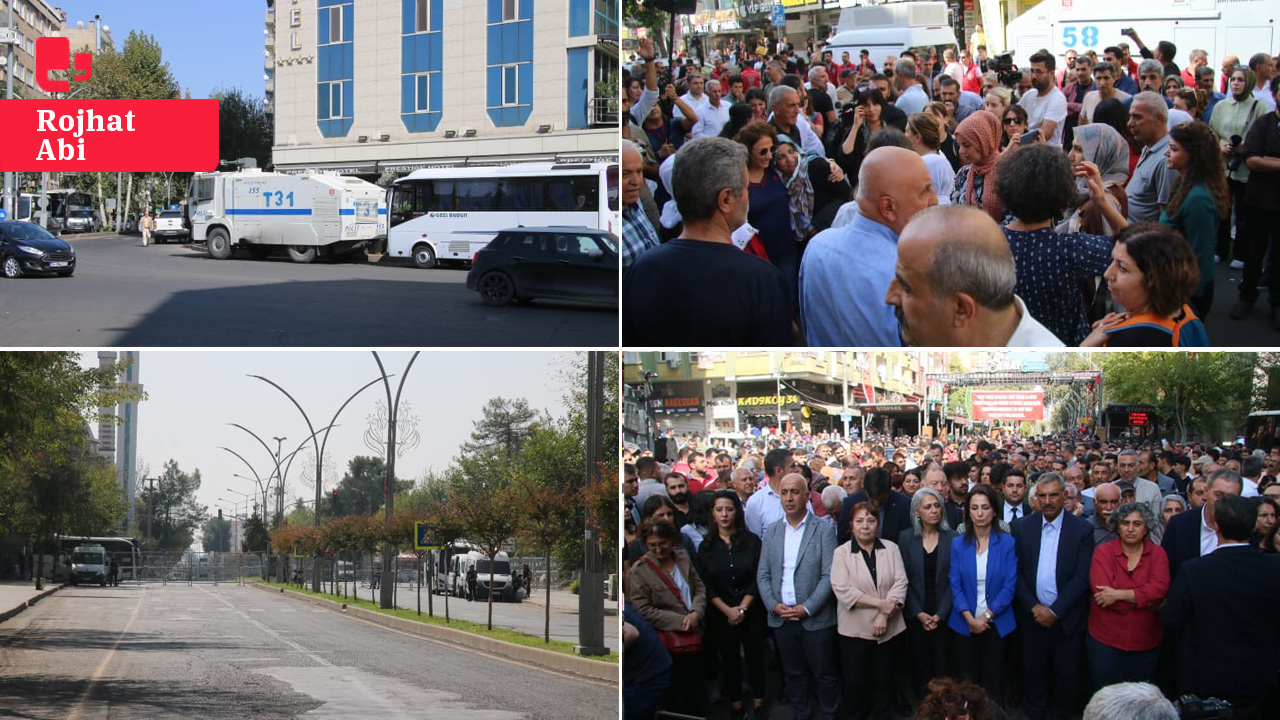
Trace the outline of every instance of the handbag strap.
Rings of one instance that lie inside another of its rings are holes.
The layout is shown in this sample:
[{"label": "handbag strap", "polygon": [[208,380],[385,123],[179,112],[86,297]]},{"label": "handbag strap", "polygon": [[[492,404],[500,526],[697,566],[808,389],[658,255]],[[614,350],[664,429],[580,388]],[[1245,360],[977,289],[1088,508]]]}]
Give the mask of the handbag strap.
[{"label": "handbag strap", "polygon": [[683,597],[678,589],[670,578],[650,557],[646,556],[644,559],[654,570],[672,592],[683,607],[687,610],[689,609],[685,603]]}]

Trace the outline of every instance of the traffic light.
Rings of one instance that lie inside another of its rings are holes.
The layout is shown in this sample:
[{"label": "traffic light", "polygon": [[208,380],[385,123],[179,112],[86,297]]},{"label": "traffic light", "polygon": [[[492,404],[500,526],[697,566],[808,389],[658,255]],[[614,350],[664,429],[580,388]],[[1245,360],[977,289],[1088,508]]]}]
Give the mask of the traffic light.
[{"label": "traffic light", "polygon": [[338,491],[339,490],[335,489],[331,491],[331,498],[335,503],[338,499]]}]

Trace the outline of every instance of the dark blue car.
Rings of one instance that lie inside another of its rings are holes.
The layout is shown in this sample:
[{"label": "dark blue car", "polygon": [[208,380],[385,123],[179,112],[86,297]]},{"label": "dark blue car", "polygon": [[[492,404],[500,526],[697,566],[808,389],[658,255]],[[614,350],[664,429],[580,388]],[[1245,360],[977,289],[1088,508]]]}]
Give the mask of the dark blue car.
[{"label": "dark blue car", "polygon": [[54,274],[65,277],[73,274],[76,264],[75,250],[70,244],[36,224],[24,221],[2,221],[0,225],[0,274],[7,278],[17,278],[26,275],[45,275]]}]

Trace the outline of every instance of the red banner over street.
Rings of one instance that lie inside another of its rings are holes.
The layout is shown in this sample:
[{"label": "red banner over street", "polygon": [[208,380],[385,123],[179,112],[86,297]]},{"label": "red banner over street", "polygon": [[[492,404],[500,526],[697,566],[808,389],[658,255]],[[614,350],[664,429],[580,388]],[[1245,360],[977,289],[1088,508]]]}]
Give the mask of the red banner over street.
[{"label": "red banner over street", "polygon": [[1042,420],[1044,415],[1044,391],[982,391],[974,390],[972,394],[972,416],[974,420],[1004,420],[1027,421]]},{"label": "red banner over street", "polygon": [[0,172],[203,172],[215,170],[218,164],[219,117],[217,100],[41,100],[19,99],[0,101]]}]

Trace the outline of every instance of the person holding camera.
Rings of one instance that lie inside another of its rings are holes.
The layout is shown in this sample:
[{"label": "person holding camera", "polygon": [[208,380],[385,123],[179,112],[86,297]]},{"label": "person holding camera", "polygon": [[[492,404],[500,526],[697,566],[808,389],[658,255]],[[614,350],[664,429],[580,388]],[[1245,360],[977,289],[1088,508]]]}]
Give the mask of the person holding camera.
[{"label": "person holding camera", "polygon": [[[1254,73],[1247,68],[1237,67],[1230,73],[1227,97],[1215,104],[1209,123],[1226,160],[1227,177],[1233,201],[1239,207],[1241,196],[1249,177],[1249,171],[1240,152],[1244,137],[1257,119],[1266,115],[1266,108],[1251,93],[1254,82]],[[1224,259],[1231,255],[1231,229],[1229,221],[1220,224],[1215,253]],[[1240,227],[1240,215],[1236,214],[1236,238],[1241,238]],[[1238,267],[1243,267],[1242,254],[1238,249],[1234,258],[1242,258]]]},{"label": "person holding camera", "polygon": [[848,177],[856,178],[863,160],[868,151],[868,145],[871,135],[885,127],[884,110],[886,101],[879,88],[873,85],[860,85],[855,92],[853,102],[843,107],[840,118],[842,138],[834,156],[837,163]]}]

